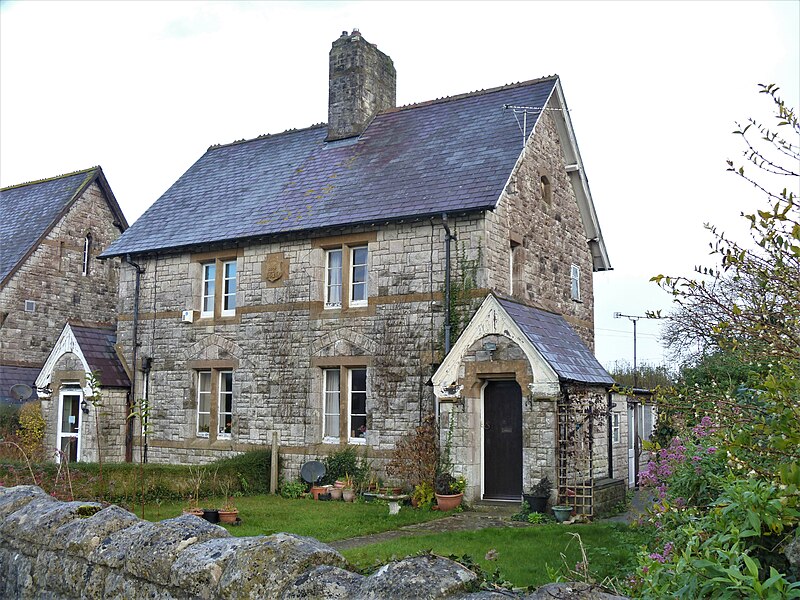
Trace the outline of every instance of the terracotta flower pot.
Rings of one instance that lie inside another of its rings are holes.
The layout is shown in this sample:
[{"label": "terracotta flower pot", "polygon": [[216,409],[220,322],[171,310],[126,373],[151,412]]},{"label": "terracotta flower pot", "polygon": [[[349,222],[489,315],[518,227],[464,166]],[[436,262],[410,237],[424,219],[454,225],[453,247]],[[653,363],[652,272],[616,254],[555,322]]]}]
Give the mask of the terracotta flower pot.
[{"label": "terracotta flower pot", "polygon": [[331,501],[332,500],[341,500],[343,496],[343,488],[335,486],[336,487],[330,488]]},{"label": "terracotta flower pot", "polygon": [[314,500],[318,500],[320,494],[325,494],[328,492],[328,488],[325,486],[316,486],[316,485],[311,487],[311,492]]},{"label": "terracotta flower pot", "polygon": [[185,514],[191,514],[202,518],[204,513],[203,509],[201,508],[190,508],[188,509],[184,509],[183,512]]},{"label": "terracotta flower pot", "polygon": [[219,521],[222,523],[231,524],[235,523],[238,517],[238,509],[227,511],[220,509],[218,512],[219,517]]},{"label": "terracotta flower pot", "polygon": [[356,496],[354,488],[344,488],[342,491],[342,496],[345,502],[353,502]]},{"label": "terracotta flower pot", "polygon": [[437,501],[437,505],[441,511],[448,511],[454,509],[461,504],[463,497],[463,493],[452,495],[444,495],[436,493],[435,496]]}]

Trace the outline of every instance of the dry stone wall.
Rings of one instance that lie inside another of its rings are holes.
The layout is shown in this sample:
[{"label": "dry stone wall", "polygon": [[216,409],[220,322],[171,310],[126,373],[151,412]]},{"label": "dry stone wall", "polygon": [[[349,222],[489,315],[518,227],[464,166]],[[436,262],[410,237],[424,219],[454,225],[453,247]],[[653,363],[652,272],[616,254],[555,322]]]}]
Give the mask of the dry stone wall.
[{"label": "dry stone wall", "polygon": [[[119,229],[113,225],[114,216],[109,208],[104,194],[97,183],[93,183],[75,203],[67,214],[60,220],[19,269],[0,290],[0,313],[8,313],[0,328],[1,361],[5,364],[17,364],[21,366],[40,367],[45,361],[68,319],[94,324],[114,322],[116,313],[119,269],[119,260],[95,260],[97,256],[120,235]],[[92,234],[92,248],[89,275],[83,276],[84,239],[87,233]],[[26,300],[34,301],[35,309],[25,311]]]},{"label": "dry stone wall", "polygon": [[[0,487],[0,594],[3,598],[66,600],[93,598],[136,600],[144,597],[151,600],[280,598],[285,599],[333,599],[337,598],[382,599],[461,598],[483,599],[508,598],[508,594],[489,591],[470,593],[477,580],[475,573],[448,559],[432,555],[414,557],[385,565],[369,577],[350,571],[343,556],[330,547],[312,538],[283,533],[267,536],[233,538],[225,529],[189,514],[155,523],[144,521],[114,505],[103,508],[95,503],[57,501],[35,486]],[[562,597],[578,598],[591,596],[571,595]]]}]

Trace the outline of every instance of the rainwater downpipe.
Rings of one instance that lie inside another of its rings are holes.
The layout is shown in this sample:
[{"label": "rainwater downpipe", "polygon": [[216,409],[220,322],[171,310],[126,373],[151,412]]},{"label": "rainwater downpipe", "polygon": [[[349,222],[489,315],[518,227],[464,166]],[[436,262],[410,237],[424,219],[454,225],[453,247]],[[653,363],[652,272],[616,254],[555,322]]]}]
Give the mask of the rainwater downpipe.
[{"label": "rainwater downpipe", "polygon": [[[131,371],[132,375],[131,388],[131,397],[128,409],[129,415],[133,404],[136,402],[136,377],[138,346],[138,328],[140,285],[141,274],[145,271],[140,265],[132,261],[130,254],[126,254],[124,261],[136,269],[135,278],[135,287],[133,313],[132,334],[132,360]],[[127,419],[127,424],[125,438],[125,458],[126,462],[132,462],[133,458],[133,419]]]},{"label": "rainwater downpipe", "polygon": [[[144,398],[143,407],[149,407],[149,392],[150,384],[149,380],[152,363],[152,357],[142,357],[143,388],[144,388],[143,400]],[[148,463],[148,439],[147,432],[149,415],[145,412],[142,416],[141,423],[142,430],[143,452],[142,463]]]},{"label": "rainwater downpipe", "polygon": [[451,347],[451,304],[450,300],[451,294],[451,240],[457,239],[451,232],[448,223],[448,218],[447,213],[443,213],[442,218],[442,224],[446,233],[445,240],[445,328],[444,332],[445,336],[444,343],[445,357],[449,354]]},{"label": "rainwater downpipe", "polygon": [[614,407],[612,390],[608,390],[607,393],[608,419],[607,432],[608,430],[608,478],[612,480],[614,476],[613,465],[613,409]]},{"label": "rainwater downpipe", "polygon": [[[445,357],[449,354],[451,347],[451,328],[450,309],[451,281],[450,272],[451,254],[450,241],[456,239],[449,228],[447,213],[442,213],[442,225],[445,231],[445,291],[444,304],[445,310],[444,343]],[[434,394],[435,419],[437,424],[439,423],[440,409],[438,397]]]}]

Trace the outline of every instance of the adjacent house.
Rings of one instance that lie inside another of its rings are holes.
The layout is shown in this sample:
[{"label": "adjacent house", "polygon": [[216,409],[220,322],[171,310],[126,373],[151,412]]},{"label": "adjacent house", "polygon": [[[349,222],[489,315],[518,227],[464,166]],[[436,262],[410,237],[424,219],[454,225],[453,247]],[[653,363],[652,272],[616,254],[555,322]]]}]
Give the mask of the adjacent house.
[{"label": "adjacent house", "polygon": [[559,484],[559,494],[580,497],[590,513],[594,481],[613,474],[614,452],[627,452],[610,441],[611,378],[592,356],[594,336],[592,273],[611,268],[559,78],[553,76],[396,108],[395,70],[391,59],[356,31],[339,36],[330,49],[329,123],[212,147],[101,256],[125,260],[120,276],[117,337],[131,376],[131,397],[147,404],[149,419],[145,437],[126,432],[127,457],[140,442],[153,462],[203,462],[268,444],[278,432],[284,476],[295,476],[301,464],[350,443],[381,469],[398,440],[429,414],[437,414],[443,434],[451,436],[454,471],[467,477],[469,498],[519,499],[522,490],[546,475]]},{"label": "adjacent house", "polygon": [[20,390],[30,390],[67,321],[92,327],[114,328],[116,319],[119,269],[120,260],[97,261],[98,257],[128,226],[101,168],[94,167],[82,171],[4,188],[0,192],[0,402],[21,401]]}]

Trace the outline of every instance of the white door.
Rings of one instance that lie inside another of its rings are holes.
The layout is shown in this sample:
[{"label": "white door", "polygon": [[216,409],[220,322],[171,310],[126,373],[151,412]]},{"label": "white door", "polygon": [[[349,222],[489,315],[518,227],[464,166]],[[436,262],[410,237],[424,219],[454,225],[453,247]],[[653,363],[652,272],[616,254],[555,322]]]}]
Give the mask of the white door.
[{"label": "white door", "polygon": [[81,403],[83,396],[80,385],[68,385],[63,386],[60,393],[59,410],[58,447],[60,451],[57,457],[58,461],[65,459],[69,462],[78,462],[80,455],[80,429]]}]

